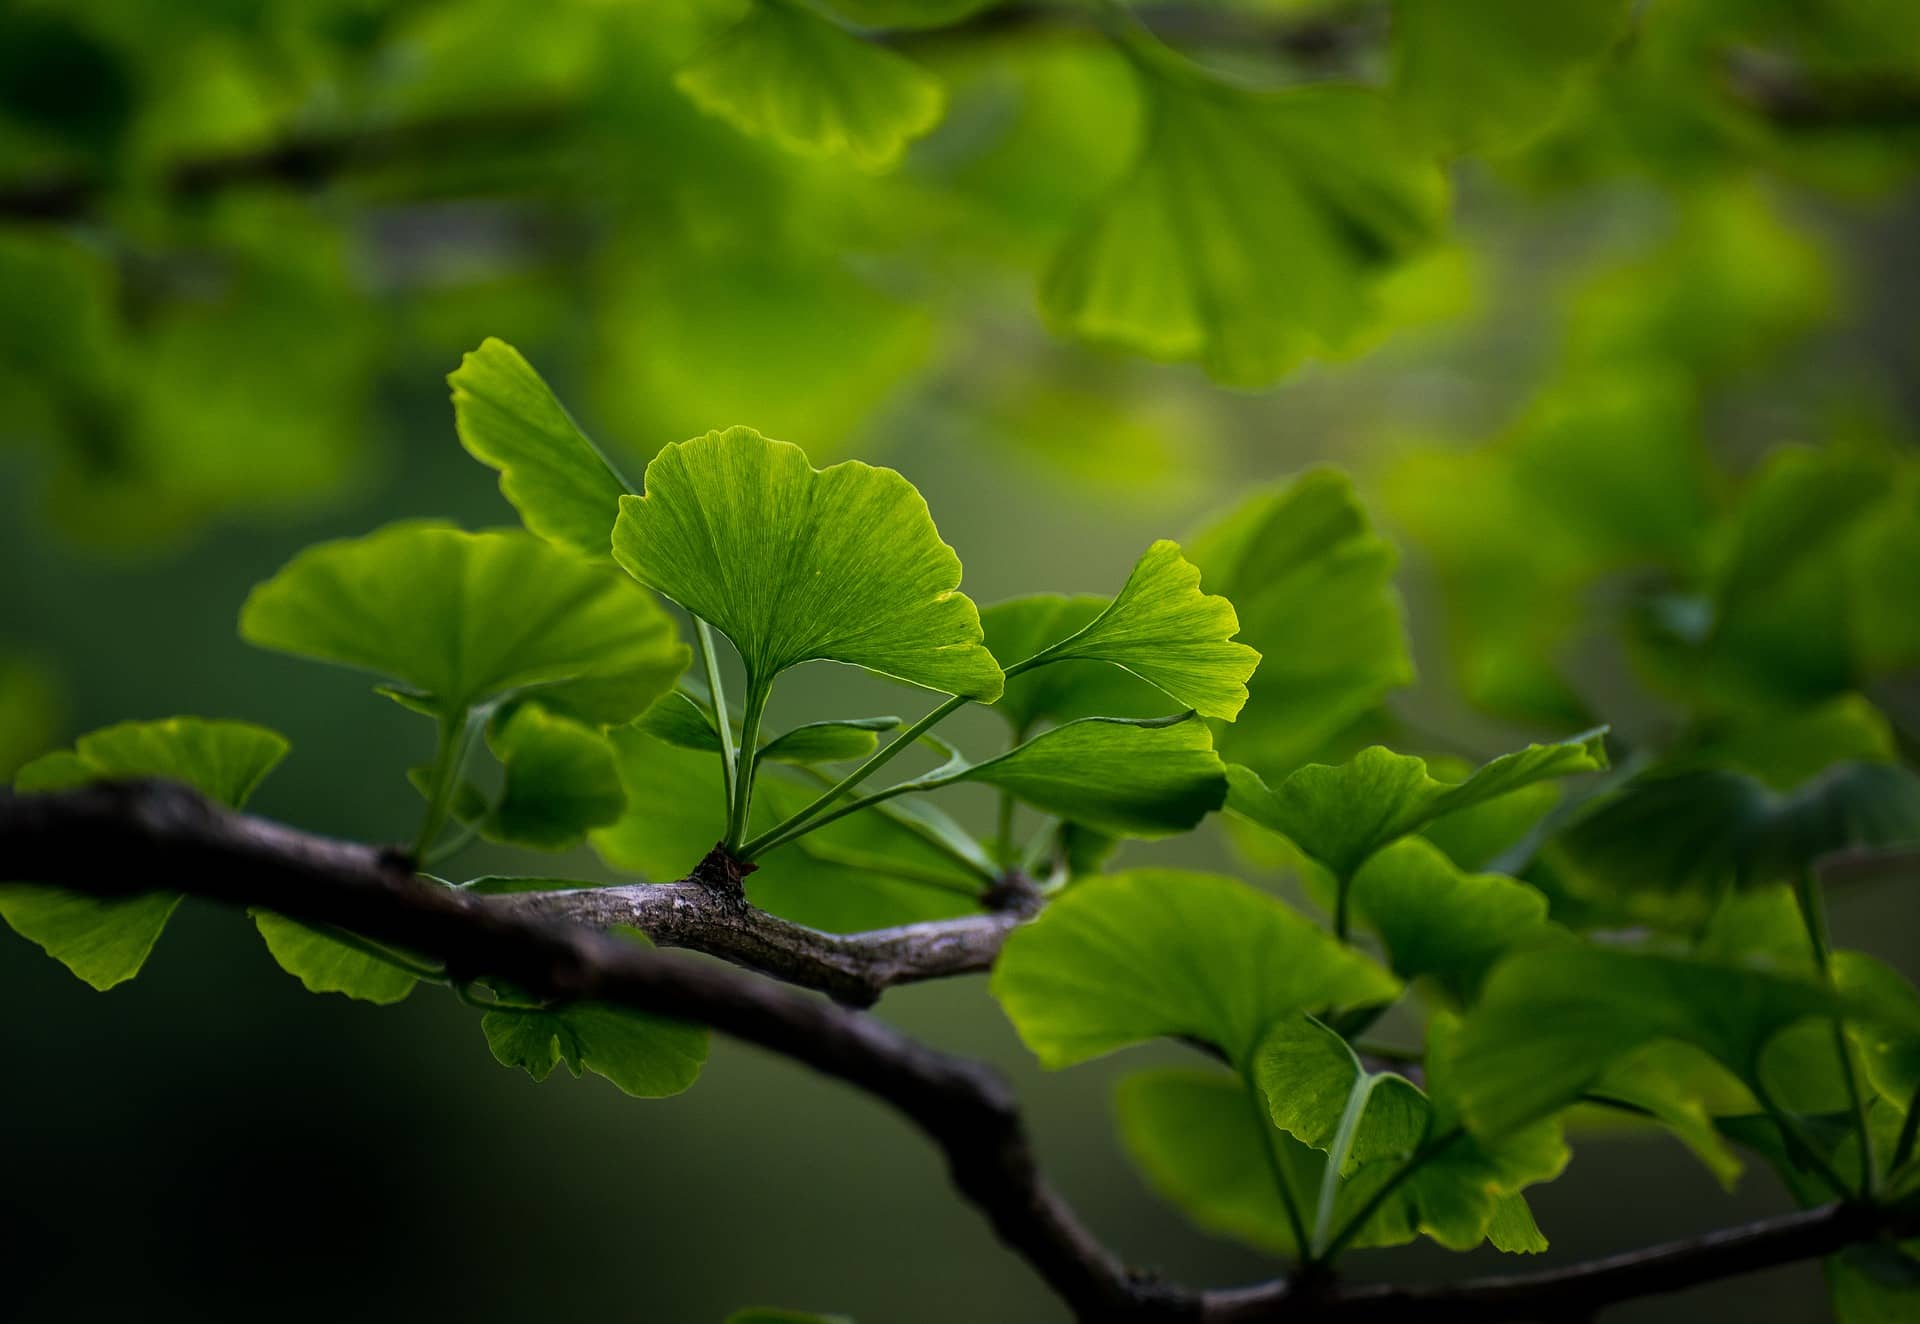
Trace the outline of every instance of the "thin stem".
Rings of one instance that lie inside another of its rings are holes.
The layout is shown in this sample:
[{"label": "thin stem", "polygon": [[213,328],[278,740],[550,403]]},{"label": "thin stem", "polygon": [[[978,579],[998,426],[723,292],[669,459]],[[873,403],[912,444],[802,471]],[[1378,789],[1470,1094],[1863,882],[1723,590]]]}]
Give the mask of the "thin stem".
[{"label": "thin stem", "polygon": [[[1000,877],[997,872],[984,866],[982,861],[957,847],[910,812],[905,812],[896,806],[881,806],[880,811],[891,822],[910,833],[934,850],[990,885]],[[834,778],[809,765],[798,770],[823,786],[832,785]],[[890,864],[887,868],[894,869],[898,866]]]},{"label": "thin stem", "polygon": [[1421,1167],[1463,1137],[1465,1133],[1463,1129],[1456,1127],[1419,1149],[1376,1190],[1329,1241],[1316,1259],[1317,1263],[1328,1264],[1363,1230],[1365,1225],[1393,1193]]},{"label": "thin stem", "polygon": [[735,854],[741,861],[750,861],[767,850],[819,825],[812,821],[816,815],[858,786],[860,782],[896,757],[945,718],[972,701],[968,696],[950,697],[901,733],[791,817],[744,843]]},{"label": "thin stem", "polygon": [[1889,1163],[1889,1172],[1896,1172],[1904,1167],[1915,1151],[1916,1141],[1920,1139],[1920,1086],[1917,1086],[1912,1096]]},{"label": "thin stem", "polygon": [[[1859,1192],[1863,1198],[1870,1198],[1879,1180],[1868,1121],[1866,1102],[1843,1019],[1835,1017],[1830,1022],[1835,1049],[1840,1061],[1843,1079],[1850,1103],[1861,1152],[1861,1168]],[[1835,987],[1831,966],[1831,942],[1823,899],[1813,869],[1803,869],[1797,881],[1796,891],[1815,963],[1823,982],[1830,988]]]},{"label": "thin stem", "polygon": [[701,661],[708,685],[710,700],[721,749],[726,822],[731,823],[736,799],[737,774],[731,724],[711,628],[705,620],[695,616],[693,620],[696,651]]},{"label": "thin stem", "polygon": [[[1015,828],[1016,802],[1012,792],[1003,788],[998,793],[997,828],[995,842],[995,857],[1002,866],[1012,868],[1016,863]],[[1008,746],[1009,750],[1015,749],[1027,740],[1029,733],[1028,725],[1023,723],[1012,732]]]},{"label": "thin stem", "polygon": [[745,835],[751,809],[759,732],[771,686],[749,676],[740,743],[739,758],[725,842],[728,851],[734,851]]},{"label": "thin stem", "polygon": [[1336,899],[1334,925],[1336,935],[1341,944],[1351,944],[1351,923],[1349,897],[1351,889],[1352,877],[1343,875],[1336,879]]},{"label": "thin stem", "polygon": [[796,825],[797,815],[779,828],[769,831],[749,844],[738,858],[749,859],[852,814],[879,806],[903,794],[934,789],[945,784],[948,779],[925,777],[895,784],[841,804]]},{"label": "thin stem", "polygon": [[1330,1231],[1343,1169],[1350,1154],[1373,1089],[1385,1077],[1362,1070],[1351,1088],[1327,1156],[1318,1197],[1312,1244],[1308,1253],[1316,1259],[1321,1253]]},{"label": "thin stem", "polygon": [[458,717],[443,713],[439,723],[435,754],[428,781],[428,803],[411,851],[414,860],[425,860],[447,817],[477,722],[474,709],[464,709]]},{"label": "thin stem", "polygon": [[1274,1147],[1274,1136],[1280,1132],[1264,1108],[1260,1092],[1247,1073],[1241,1072],[1241,1082],[1252,1112],[1255,1125],[1262,1138],[1262,1147],[1271,1179],[1283,1207],[1297,1246],[1303,1259],[1308,1253],[1310,1245],[1306,1226],[1280,1162],[1279,1156]]},{"label": "thin stem", "polygon": [[1818,1151],[1811,1139],[1793,1116],[1780,1106],[1754,1073],[1752,1089],[1756,1099],[1781,1132],[1785,1147],[1790,1157],[1797,1155],[1803,1166],[1810,1169],[1843,1201],[1852,1195],[1847,1184],[1832,1166]]}]

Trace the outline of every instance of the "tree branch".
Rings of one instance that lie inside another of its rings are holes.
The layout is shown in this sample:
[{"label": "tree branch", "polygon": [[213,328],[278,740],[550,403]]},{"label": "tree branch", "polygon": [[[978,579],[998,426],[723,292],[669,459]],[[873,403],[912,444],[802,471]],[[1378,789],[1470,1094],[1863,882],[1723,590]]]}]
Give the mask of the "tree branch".
[{"label": "tree branch", "polygon": [[853,1085],[894,1107],[944,1151],[955,1186],[985,1213],[996,1229],[1083,1319],[1178,1318],[1196,1308],[1193,1295],[1138,1282],[1091,1235],[1039,1175],[1012,1092],[990,1067],[926,1047],[870,1016],[725,966],[637,946],[580,925],[543,918],[504,898],[480,896],[419,880],[396,852],[306,834],[270,821],[218,808],[185,787],[156,782],[120,782],[49,794],[0,797],[0,876],[49,883],[107,898],[139,894],[159,884],[234,906],[260,906],[305,922],[329,924],[441,960],[456,978],[501,977],[544,999],[594,1001],[708,1025]]},{"label": "tree branch", "polygon": [[897,985],[989,970],[1007,934],[1030,913],[1012,910],[847,934],[827,933],[787,921],[748,905],[739,891],[717,884],[699,872],[678,882],[512,894],[498,898],[504,908],[537,917],[578,922],[603,930],[620,924],[641,929],[659,945],[700,951],[794,984],[827,993],[850,1006],[870,1006],[884,991]]},{"label": "tree branch", "polygon": [[[104,897],[135,895],[159,884],[234,906],[261,906],[310,923],[330,924],[439,959],[456,979],[496,975],[546,999],[595,1001],[701,1023],[842,1080],[892,1106],[942,1150],[955,1186],[1082,1320],[1121,1321],[1480,1321],[1583,1317],[1601,1306],[1834,1252],[1875,1238],[1920,1236],[1920,1209],[1834,1205],[1567,1268],[1439,1285],[1350,1285],[1323,1278],[1201,1293],[1134,1274],[1094,1238],[1040,1175],[1014,1099],[1003,1080],[985,1065],[930,1049],[865,1014],[720,964],[636,946],[556,916],[527,898],[481,896],[423,881],[399,853],[307,834],[270,821],[219,809],[184,787],[128,781],[30,797],[0,794],[0,876],[53,884]],[[869,951],[873,972],[892,958]]]},{"label": "tree branch", "polygon": [[1496,1321],[1583,1319],[1603,1308],[1636,1298],[1673,1292],[1793,1262],[1822,1256],[1881,1237],[1909,1237],[1920,1231],[1920,1209],[1901,1213],[1863,1205],[1833,1204],[1568,1267],[1523,1274],[1486,1277],[1439,1285],[1345,1285],[1317,1297],[1299,1294],[1279,1283],[1204,1295],[1205,1319],[1217,1324],[1284,1318],[1350,1322],[1408,1321],[1492,1324]]}]

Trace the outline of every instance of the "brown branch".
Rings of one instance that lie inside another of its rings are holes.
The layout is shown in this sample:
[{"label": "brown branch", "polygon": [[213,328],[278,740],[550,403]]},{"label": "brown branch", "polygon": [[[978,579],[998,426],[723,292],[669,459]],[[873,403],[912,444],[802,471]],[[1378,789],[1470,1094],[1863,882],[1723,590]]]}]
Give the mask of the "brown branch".
[{"label": "brown branch", "polygon": [[562,922],[522,899],[480,896],[423,881],[395,852],[313,836],[260,818],[224,811],[177,785],[133,782],[34,796],[0,795],[0,876],[50,883],[105,897],[137,894],[159,883],[230,905],[266,907],[306,922],[330,924],[441,960],[455,979],[497,975],[544,999],[596,1001],[705,1024],[853,1085],[892,1106],[941,1148],[956,1186],[1083,1321],[1479,1321],[1585,1317],[1601,1306],[1834,1252],[1871,1239],[1920,1235],[1920,1210],[1830,1206],[1569,1268],[1441,1285],[1350,1285],[1322,1278],[1200,1293],[1133,1274],[1085,1228],[1040,1175],[1011,1092],[991,1068],[926,1047],[863,1013],[718,963],[634,946],[578,923]]},{"label": "brown branch", "polygon": [[1196,1308],[1193,1296],[1136,1281],[1080,1224],[1038,1173],[1015,1102],[1005,1083],[990,1067],[926,1047],[866,1014],[719,964],[637,946],[586,927],[533,916],[524,907],[422,881],[391,851],[310,835],[264,819],[219,809],[187,789],[165,783],[125,782],[45,795],[0,795],[0,876],[50,883],[105,897],[139,894],[158,883],[229,905],[265,907],[299,920],[336,926],[440,960],[457,979],[496,975],[546,999],[596,1001],[705,1024],[856,1086],[896,1108],[944,1151],[954,1183],[1081,1317],[1089,1319],[1178,1318]]},{"label": "brown branch", "polygon": [[1206,1320],[1224,1324],[1280,1318],[1362,1322],[1410,1321],[1491,1324],[1496,1321],[1583,1319],[1608,1306],[1642,1297],[1674,1292],[1788,1263],[1823,1256],[1882,1237],[1909,1237],[1920,1231],[1920,1209],[1899,1213],[1869,1206],[1834,1204],[1563,1268],[1428,1286],[1346,1285],[1315,1298],[1291,1292],[1285,1284],[1267,1284],[1241,1290],[1207,1293],[1203,1299]]},{"label": "brown branch", "polygon": [[748,905],[738,890],[696,873],[677,882],[513,894],[499,898],[504,907],[533,916],[579,922],[602,930],[625,924],[643,930],[659,945],[697,950],[797,985],[824,992],[849,1005],[870,1006],[885,990],[902,984],[989,970],[1007,934],[1028,915],[1025,910],[998,912],[847,934],[828,933],[795,924]]}]

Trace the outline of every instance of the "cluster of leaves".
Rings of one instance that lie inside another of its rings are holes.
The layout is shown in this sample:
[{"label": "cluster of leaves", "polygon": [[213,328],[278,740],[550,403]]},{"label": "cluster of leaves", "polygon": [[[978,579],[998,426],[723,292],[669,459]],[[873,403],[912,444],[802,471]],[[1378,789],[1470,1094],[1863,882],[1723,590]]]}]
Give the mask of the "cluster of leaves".
[{"label": "cluster of leaves", "polygon": [[[203,8],[185,20],[112,0],[75,0],[0,17],[0,294],[17,314],[0,333],[0,429],[50,447],[48,509],[89,538],[139,542],[186,535],[207,517],[336,497],[369,475],[365,422],[387,363],[408,374],[491,326],[580,355],[598,413],[632,438],[687,437],[714,417],[746,418],[844,453],[882,407],[932,399],[983,437],[1009,436],[1068,465],[1082,438],[1126,436],[1147,469],[1187,459],[1166,421],[1213,403],[1174,380],[1007,332],[1007,286],[1037,289],[1042,323],[1068,338],[1201,365],[1220,383],[1269,385],[1304,359],[1349,356],[1408,320],[1446,283],[1447,163],[1469,154],[1506,183],[1592,194],[1650,174],[1664,182],[1760,168],[1793,182],[1857,192],[1906,177],[1913,147],[1898,115],[1779,114],[1908,80],[1920,24],[1907,6],[1687,0],[1650,9],[1620,0],[1311,0],[1217,24],[1217,6],[1143,7],[1182,47],[1168,47],[1117,4],[1028,8],[1017,0],[681,0],[639,8],[570,0],[547,6],[535,32],[502,0],[440,0],[403,6],[312,0]],[[1038,354],[1062,369],[1037,387],[1021,366]],[[948,390],[947,363],[966,363],[969,390]],[[1300,24],[1332,36],[1317,45],[1284,40]],[[326,180],[316,198],[282,187]]]},{"label": "cluster of leaves", "polygon": [[[489,340],[450,377],[460,440],[499,476],[525,532],[408,523],[303,551],[247,598],[240,633],[260,646],[376,673],[379,693],[433,721],[433,761],[409,774],[426,801],[413,855],[432,869],[474,837],[547,850],[590,840],[608,862],[670,879],[715,851],[745,866],[755,904],[824,928],[859,929],[983,907],[1012,875],[1037,883],[1046,907],[1008,939],[991,990],[1041,1063],[1061,1068],[1153,1038],[1201,1047],[1207,1065],[1133,1076],[1118,1094],[1122,1140],[1149,1182],[1201,1226],[1306,1263],[1425,1236],[1449,1248],[1543,1249],[1524,1191],[1568,1165],[1568,1122],[1601,1108],[1668,1130],[1729,1183],[1749,1152],[1778,1167],[1800,1199],[1913,1200],[1920,1178],[1920,994],[1886,964],[1829,945],[1817,860],[1841,847],[1920,841],[1920,784],[1897,760],[1883,716],[1851,691],[1770,726],[1706,724],[1634,775],[1607,777],[1606,733],[1594,729],[1461,768],[1354,742],[1383,724],[1382,697],[1409,676],[1391,557],[1339,475],[1317,470],[1251,499],[1185,546],[1154,542],[1112,598],[1036,596],[976,609],[921,497],[900,474],[851,461],[816,470],[798,448],[738,427],[664,447],[633,488],[514,349]],[[1786,673],[1855,679],[1894,658],[1910,618],[1886,620],[1886,550],[1920,539],[1920,508],[1823,456],[1794,456],[1761,480],[1712,579],[1712,623],[1671,666],[1680,674],[1773,676],[1795,625],[1767,613],[1830,608],[1850,623],[1840,670]],[[564,1061],[641,1096],[690,1085],[707,1050],[703,1030],[587,1004],[543,1005],[496,981],[463,982],[405,952],[262,913],[255,919],[275,959],[312,989],[389,1003],[435,981],[479,1006],[494,1056],[543,1079]],[[277,735],[245,724],[182,719],[109,728],[27,765],[16,784],[29,792],[131,774],[173,777],[237,806],[286,751]],[[25,882],[0,888],[0,916],[99,988],[136,974],[178,901],[166,892],[105,904]],[[1183,833],[1224,809],[1253,859],[1284,858],[1329,911],[1329,922],[1234,878],[1161,869],[1106,870],[1117,842]],[[766,730],[774,681],[808,661],[838,661],[943,697],[915,721],[877,715]],[[1915,1305],[1911,1248],[1875,1246],[1834,1257],[1836,1299],[1847,1320],[1893,1318]],[[981,841],[929,798],[961,782],[991,786],[1003,804],[998,835]],[[974,759],[932,733],[968,704],[1005,718],[1005,751]],[[1865,500],[1886,502],[1880,520],[1847,524],[1831,559],[1785,550]],[[557,879],[481,877],[459,885],[480,893],[591,886]],[[918,748],[936,765],[874,791],[867,780]],[[743,683],[735,721],[716,635],[730,642]],[[1392,1010],[1419,1038],[1380,1044],[1367,1035]],[[482,741],[500,766],[490,791],[468,769]],[[1026,842],[1011,832],[1016,801],[1046,816]],[[1650,926],[1637,941],[1599,930],[1624,913]],[[1583,776],[1581,797],[1562,805],[1555,783]],[[660,598],[686,614],[692,647]]]}]

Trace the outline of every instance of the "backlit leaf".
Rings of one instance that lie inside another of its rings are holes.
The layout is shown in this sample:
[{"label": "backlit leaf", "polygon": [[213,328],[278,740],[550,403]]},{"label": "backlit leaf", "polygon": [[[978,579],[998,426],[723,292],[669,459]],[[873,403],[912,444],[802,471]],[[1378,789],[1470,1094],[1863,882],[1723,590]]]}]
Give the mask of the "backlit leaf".
[{"label": "backlit leaf", "polygon": [[373,671],[430,696],[440,712],[452,715],[497,698],[567,682],[621,680],[635,715],[672,685],[691,657],[664,611],[626,577],[521,532],[468,533],[445,525],[415,522],[391,525],[365,537],[321,544],[302,552],[249,595],[240,615],[241,636],[260,646]]},{"label": "backlit leaf", "polygon": [[[1251,647],[1230,641],[1240,628],[1233,606],[1227,599],[1200,591],[1200,572],[1184,558],[1178,544],[1162,539],[1154,543],[1136,565],[1119,594],[1082,629],[1046,650],[1048,659],[1101,661],[1122,667],[1203,716],[1233,720],[1247,700],[1246,682],[1261,659]],[[1005,665],[1024,660],[1008,657]]]},{"label": "backlit leaf", "polygon": [[636,577],[724,632],[735,643],[754,682],[765,685],[782,670],[813,658],[846,662],[937,691],[991,701],[1001,692],[1001,672],[983,645],[977,610],[958,590],[961,564],[941,540],[922,497],[899,473],[851,461],[816,471],[797,446],[769,440],[746,428],[734,428],[664,448],[647,468],[645,497],[623,496],[614,536],[614,558]]},{"label": "backlit leaf", "polygon": [[1347,477],[1331,469],[1313,469],[1272,490],[1255,495],[1188,543],[1188,557],[1200,567],[1206,584],[1233,602],[1244,642],[1261,652],[1261,665],[1248,684],[1250,698],[1235,724],[1221,733],[1222,755],[1274,779],[1286,775],[1377,704],[1388,691],[1412,680],[1413,671],[1399,597],[1392,583],[1397,554],[1390,543],[1373,531]]},{"label": "backlit leaf", "polygon": [[705,110],[724,119],[750,136],[768,138],[786,150],[809,156],[845,156],[865,170],[884,170],[895,163],[907,143],[937,125],[945,109],[945,93],[938,80],[905,57],[851,34],[795,0],[752,0],[747,17],[723,34],[675,77],[677,86]]},{"label": "backlit leaf", "polygon": [[[1067,661],[1043,666],[1008,678],[1002,695],[992,707],[1016,733],[1027,733],[1045,722],[1059,723],[1090,716],[1152,717],[1174,712],[1179,706],[1162,692],[1124,669],[1101,662]],[[999,602],[980,611],[986,645],[1005,666],[1017,663],[1063,641],[1086,627],[1108,607],[1111,600],[1100,596],[1039,594]]]},{"label": "backlit leaf", "polygon": [[[48,754],[20,769],[13,786],[21,794],[67,789],[106,779],[150,777],[183,782],[228,807],[242,808],[256,786],[287,753],[288,743],[275,732],[241,722],[180,717],[160,721],[123,723],[80,736],[72,750]],[[181,898],[178,893],[162,891],[118,899],[101,899],[24,881],[0,885],[0,917],[96,989],[105,990],[135,976],[140,970]]]},{"label": "backlit leaf", "polygon": [[1036,920],[1012,933],[992,976],[991,989],[1027,1045],[1047,1067],[1065,1067],[1147,1039],[1169,1036],[1199,1037],[1244,1063],[1270,1025],[1290,1013],[1386,1000],[1397,992],[1397,981],[1368,958],[1340,944],[1301,914],[1238,881],[1214,875],[1147,869],[1090,878],[1061,894]]},{"label": "backlit leaf", "polygon": [[337,993],[379,1005],[389,1005],[405,999],[418,981],[410,971],[319,930],[258,908],[249,911],[274,960],[313,993]]},{"label": "backlit leaf", "polygon": [[1058,330],[1164,359],[1199,360],[1213,378],[1235,386],[1267,386],[1309,355],[1336,350],[1364,330],[1372,316],[1371,280],[1391,262],[1418,249],[1437,232],[1446,208],[1446,183],[1434,163],[1406,143],[1384,98],[1368,88],[1317,84],[1259,93],[1214,80],[1158,47],[1135,51],[1145,105],[1143,140],[1131,171],[1066,243],[1042,283],[1042,308]]},{"label": "backlit leaf", "polygon": [[541,378],[514,347],[491,337],[463,358],[459,369],[449,375],[458,434],[468,452],[500,472],[500,488],[530,531],[589,557],[607,556],[620,496],[633,490],[582,431]]}]

